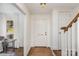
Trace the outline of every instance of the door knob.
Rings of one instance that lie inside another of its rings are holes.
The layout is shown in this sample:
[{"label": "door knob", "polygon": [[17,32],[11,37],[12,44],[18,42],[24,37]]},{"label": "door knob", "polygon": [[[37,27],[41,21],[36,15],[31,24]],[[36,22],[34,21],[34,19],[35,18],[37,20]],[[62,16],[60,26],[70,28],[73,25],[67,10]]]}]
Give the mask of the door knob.
[{"label": "door knob", "polygon": [[45,35],[47,35],[47,32],[45,32]]}]

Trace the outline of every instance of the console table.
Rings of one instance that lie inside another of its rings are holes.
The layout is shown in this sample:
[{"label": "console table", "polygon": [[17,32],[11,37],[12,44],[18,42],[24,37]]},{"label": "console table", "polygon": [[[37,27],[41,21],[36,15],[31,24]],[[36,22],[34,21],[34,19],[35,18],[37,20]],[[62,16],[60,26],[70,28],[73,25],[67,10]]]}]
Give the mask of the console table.
[{"label": "console table", "polygon": [[3,43],[3,52],[7,53],[8,45],[10,43],[12,43],[13,51],[15,51],[14,47],[15,49],[15,40],[17,39],[5,39]]}]

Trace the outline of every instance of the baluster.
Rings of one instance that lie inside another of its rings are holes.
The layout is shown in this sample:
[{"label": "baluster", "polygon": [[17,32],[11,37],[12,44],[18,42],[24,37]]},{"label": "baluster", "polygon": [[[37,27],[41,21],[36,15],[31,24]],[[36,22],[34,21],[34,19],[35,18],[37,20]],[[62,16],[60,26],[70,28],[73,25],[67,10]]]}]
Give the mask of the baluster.
[{"label": "baluster", "polygon": [[75,23],[75,50],[76,48],[75,54],[77,57],[77,23]]},{"label": "baluster", "polygon": [[71,56],[71,28],[69,28],[68,31],[68,56]]},{"label": "baluster", "polygon": [[68,54],[67,51],[68,53],[67,49],[68,51],[68,45],[67,47],[68,41],[67,43],[68,39],[68,31],[66,31],[65,34],[65,41],[64,39],[65,43],[64,42],[65,46],[65,56],[69,55]]},{"label": "baluster", "polygon": [[79,57],[79,19],[78,17],[77,26],[77,54]]},{"label": "baluster", "polygon": [[76,29],[75,31],[76,27],[76,24],[74,22],[72,25],[72,56],[75,56],[76,52],[76,35],[75,37],[76,33]]},{"label": "baluster", "polygon": [[61,43],[62,47],[61,45],[62,49],[61,52],[62,50],[62,56],[63,56],[67,55],[65,53],[65,34],[63,29],[61,32]]}]

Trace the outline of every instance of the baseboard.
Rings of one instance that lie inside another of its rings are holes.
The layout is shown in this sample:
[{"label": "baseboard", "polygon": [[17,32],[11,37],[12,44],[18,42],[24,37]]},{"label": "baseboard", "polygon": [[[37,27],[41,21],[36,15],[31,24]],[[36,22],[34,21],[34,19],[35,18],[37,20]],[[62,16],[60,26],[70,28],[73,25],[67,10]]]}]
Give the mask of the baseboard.
[{"label": "baseboard", "polygon": [[29,50],[30,52],[31,47],[28,47],[27,51],[26,52],[24,48],[24,56],[28,56]]},{"label": "baseboard", "polygon": [[51,47],[41,46],[34,46],[34,48],[49,48]]},{"label": "baseboard", "polygon": [[[8,47],[9,48],[18,49],[18,48]],[[24,47],[19,47],[19,48],[23,48]]]},{"label": "baseboard", "polygon": [[52,52],[53,55],[56,56],[53,50],[53,48],[50,48]]},{"label": "baseboard", "polygon": [[32,48],[32,46],[29,50],[28,54],[26,55],[29,56],[30,52]]},{"label": "baseboard", "polygon": [[62,51],[60,49],[58,50],[52,50],[55,51]]}]

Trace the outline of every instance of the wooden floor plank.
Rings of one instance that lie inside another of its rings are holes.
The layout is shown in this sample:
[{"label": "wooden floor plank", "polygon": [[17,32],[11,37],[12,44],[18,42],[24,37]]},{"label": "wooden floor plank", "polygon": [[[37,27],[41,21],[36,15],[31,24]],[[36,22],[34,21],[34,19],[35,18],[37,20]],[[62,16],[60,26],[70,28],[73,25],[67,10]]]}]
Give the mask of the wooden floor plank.
[{"label": "wooden floor plank", "polygon": [[15,48],[16,55],[19,56],[23,56],[24,55],[23,52],[23,48],[17,48],[16,50]]},{"label": "wooden floor plank", "polygon": [[14,51],[16,54],[16,56],[23,56],[23,48],[18,48],[12,49],[14,48],[8,48],[8,51]]}]

